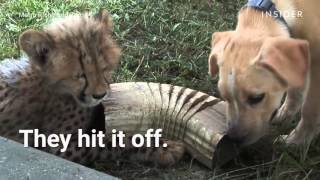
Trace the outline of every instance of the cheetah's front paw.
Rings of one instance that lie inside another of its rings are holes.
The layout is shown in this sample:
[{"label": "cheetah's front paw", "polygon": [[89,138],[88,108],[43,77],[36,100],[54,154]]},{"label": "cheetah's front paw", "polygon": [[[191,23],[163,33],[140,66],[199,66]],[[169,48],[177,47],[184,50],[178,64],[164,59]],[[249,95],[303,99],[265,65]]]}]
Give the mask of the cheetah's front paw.
[{"label": "cheetah's front paw", "polygon": [[[163,138],[160,142],[160,147],[148,147],[150,148],[144,147],[139,149],[137,153],[133,156],[132,155],[132,160],[136,160],[142,162],[150,163],[160,167],[167,167],[176,164],[182,157],[185,151],[185,148],[183,143],[182,142],[167,140],[163,140]],[[162,144],[166,144],[165,148]]]},{"label": "cheetah's front paw", "polygon": [[152,149],[154,150],[153,154],[151,158],[155,160],[153,161],[158,165],[162,167],[165,167],[170,166],[175,164],[181,159],[184,154],[185,150],[184,144],[182,142],[166,140],[163,140],[163,143],[167,144],[167,147],[161,147]]}]

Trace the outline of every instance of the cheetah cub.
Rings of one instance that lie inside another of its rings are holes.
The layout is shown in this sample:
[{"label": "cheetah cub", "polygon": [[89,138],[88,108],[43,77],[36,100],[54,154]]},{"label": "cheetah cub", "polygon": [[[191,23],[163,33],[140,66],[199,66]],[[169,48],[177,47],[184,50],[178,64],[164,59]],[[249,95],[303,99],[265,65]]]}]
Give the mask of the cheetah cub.
[{"label": "cheetah cub", "polygon": [[[59,151],[62,147],[53,148],[47,147],[41,149],[72,161],[87,165],[97,160],[106,160],[112,158],[127,158],[138,161],[153,163],[157,165],[166,166],[173,164],[180,159],[184,151],[183,145],[177,142],[164,140],[161,141],[168,144],[168,148],[135,148],[129,144],[124,148],[111,148],[111,144],[108,138],[105,143],[108,147],[102,148],[79,148],[77,137],[78,129],[82,129],[86,133],[90,133],[92,129],[105,130],[103,108],[99,104],[110,92],[109,84],[111,80],[111,75],[119,60],[120,50],[112,37],[112,21],[106,11],[101,11],[93,17],[89,14],[67,16],[52,23],[40,31],[34,30],[28,30],[21,34],[19,41],[20,48],[25,52],[28,58],[22,58],[18,60],[8,59],[0,63],[0,135],[19,142],[23,143],[23,134],[19,134],[19,129],[38,129],[43,134],[72,134],[68,149],[64,152]],[[29,144],[34,145],[33,138],[29,136]],[[125,142],[130,142],[129,137]]]}]

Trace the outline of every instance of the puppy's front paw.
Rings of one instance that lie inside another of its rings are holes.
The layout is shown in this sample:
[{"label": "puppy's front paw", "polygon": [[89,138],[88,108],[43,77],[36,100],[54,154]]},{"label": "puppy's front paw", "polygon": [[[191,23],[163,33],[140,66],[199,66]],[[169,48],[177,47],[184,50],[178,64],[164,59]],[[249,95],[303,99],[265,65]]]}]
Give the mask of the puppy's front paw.
[{"label": "puppy's front paw", "polygon": [[275,125],[281,127],[281,129],[287,129],[292,128],[296,126],[299,120],[299,118],[295,116],[298,110],[290,108],[285,104],[281,106],[281,107],[278,111],[276,115],[272,121],[273,125]]},{"label": "puppy's front paw", "polygon": [[293,130],[290,134],[283,137],[284,141],[287,145],[292,145],[290,146],[296,145],[294,146],[299,145],[303,144],[302,140],[295,134],[295,130]]},{"label": "puppy's front paw", "polygon": [[162,167],[167,167],[175,164],[181,159],[185,152],[185,147],[183,143],[182,142],[167,140],[165,140],[162,142],[167,144],[167,147],[155,148],[155,152],[153,152],[153,158],[157,165],[161,166]]},{"label": "puppy's front paw", "polygon": [[289,141],[288,142],[289,138],[289,135],[281,135],[279,136],[275,139],[274,144],[275,144],[279,147],[285,147],[283,148],[290,146],[290,147],[295,146],[296,146],[296,144]]},{"label": "puppy's front paw", "polygon": [[289,90],[285,101],[280,108],[277,113],[274,119],[272,120],[273,124],[278,125],[281,127],[286,128],[293,128],[292,126],[297,124],[298,120],[295,116],[299,111],[301,107],[303,98],[303,90],[297,89],[292,89],[290,90]]},{"label": "puppy's front paw", "polygon": [[280,135],[279,138],[278,136],[274,142],[276,148],[281,149],[285,149],[290,148],[291,150],[296,149],[303,146],[300,146],[301,144],[297,138],[296,140],[296,137],[289,135]]},{"label": "puppy's front paw", "polygon": [[278,136],[274,141],[274,144],[286,144],[286,141],[284,140],[286,140],[288,135],[282,135]]},{"label": "puppy's front paw", "polygon": [[309,146],[311,142],[312,138],[310,133],[305,132],[301,133],[295,129],[288,135],[283,137],[286,144],[290,146]]}]

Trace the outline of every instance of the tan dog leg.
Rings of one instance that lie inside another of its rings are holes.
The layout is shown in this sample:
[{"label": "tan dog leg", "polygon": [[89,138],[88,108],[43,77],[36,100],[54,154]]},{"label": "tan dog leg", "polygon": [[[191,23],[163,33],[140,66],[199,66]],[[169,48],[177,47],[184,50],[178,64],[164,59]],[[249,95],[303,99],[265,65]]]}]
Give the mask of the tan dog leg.
[{"label": "tan dog leg", "polygon": [[293,121],[297,118],[293,118],[300,109],[302,105],[303,99],[303,90],[297,89],[292,89],[288,91],[285,101],[278,111],[277,114],[272,122],[277,125],[281,125],[281,127],[286,127],[284,128],[291,126],[297,122],[295,122]]},{"label": "tan dog leg", "polygon": [[312,139],[319,133],[320,127],[320,113],[319,109],[320,105],[319,96],[320,88],[317,83],[319,82],[320,78],[316,72],[317,76],[312,75],[312,77],[316,77],[311,81],[310,86],[311,84],[305,103],[303,104],[302,113],[302,118],[298,125],[289,135],[286,139],[286,143],[291,144],[295,144],[299,145],[304,144],[308,145],[310,144]]}]

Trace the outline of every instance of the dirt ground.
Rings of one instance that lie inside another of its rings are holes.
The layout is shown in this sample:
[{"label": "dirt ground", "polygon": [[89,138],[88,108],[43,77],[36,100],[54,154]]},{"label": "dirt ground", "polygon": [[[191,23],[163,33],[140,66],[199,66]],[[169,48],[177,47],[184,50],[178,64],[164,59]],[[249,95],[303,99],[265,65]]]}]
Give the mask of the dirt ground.
[{"label": "dirt ground", "polygon": [[[270,142],[266,143],[259,142],[259,143],[242,150],[238,157],[221,167],[220,168],[210,169],[206,167],[188,155],[187,155],[177,164],[169,168],[159,168],[132,162],[133,161],[114,161],[106,163],[107,162],[96,162],[95,167],[97,169],[122,179],[137,179],[146,180],[150,179],[155,180],[187,180],[210,179],[220,179],[224,180],[233,179],[258,179],[257,174],[261,173],[261,176],[265,176],[271,172],[273,165],[276,161],[271,159],[277,159],[273,153],[273,147]],[[257,169],[259,169],[260,173],[257,173]]]}]

